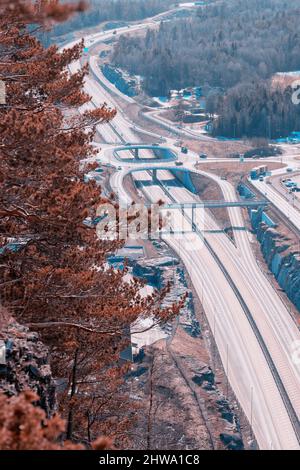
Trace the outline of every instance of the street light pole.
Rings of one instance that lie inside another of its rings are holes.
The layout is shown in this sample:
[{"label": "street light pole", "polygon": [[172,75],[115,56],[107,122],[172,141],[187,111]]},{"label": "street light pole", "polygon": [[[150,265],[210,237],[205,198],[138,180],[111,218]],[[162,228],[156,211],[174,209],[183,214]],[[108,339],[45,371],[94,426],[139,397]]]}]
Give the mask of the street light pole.
[{"label": "street light pole", "polygon": [[251,402],[250,407],[251,405],[250,414],[250,418],[251,434],[251,439],[253,439],[253,386],[251,386]]},{"label": "street light pole", "polygon": [[226,397],[228,401],[229,393],[229,348],[227,343],[226,348]]}]

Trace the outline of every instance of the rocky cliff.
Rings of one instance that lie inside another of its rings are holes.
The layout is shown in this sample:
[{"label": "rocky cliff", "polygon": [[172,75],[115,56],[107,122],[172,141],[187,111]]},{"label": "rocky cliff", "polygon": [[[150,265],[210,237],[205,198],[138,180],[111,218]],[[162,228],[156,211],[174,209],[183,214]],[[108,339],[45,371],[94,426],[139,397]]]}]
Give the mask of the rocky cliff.
[{"label": "rocky cliff", "polygon": [[261,222],[259,218],[255,216],[251,218],[253,227],[261,246],[262,253],[270,269],[276,278],[281,288],[285,291],[289,298],[296,306],[300,311],[300,262],[299,241],[298,244],[298,248],[295,249],[293,243],[290,238],[282,234],[283,232],[278,228],[271,228],[266,224]]},{"label": "rocky cliff", "polygon": [[18,395],[22,391],[30,389],[39,395],[39,404],[45,411],[48,417],[51,416],[55,408],[55,386],[48,361],[48,349],[39,339],[36,333],[10,319],[5,325],[1,324],[0,337],[1,352],[0,377],[0,391],[5,393],[8,396]]}]

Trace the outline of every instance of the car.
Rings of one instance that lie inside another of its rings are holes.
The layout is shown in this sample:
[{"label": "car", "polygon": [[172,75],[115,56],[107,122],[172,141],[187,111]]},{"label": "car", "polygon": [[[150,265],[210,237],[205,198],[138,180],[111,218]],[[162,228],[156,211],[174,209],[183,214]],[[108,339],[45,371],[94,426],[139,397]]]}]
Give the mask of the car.
[{"label": "car", "polygon": [[263,182],[264,180],[264,176],[260,176],[259,179],[260,182]]},{"label": "car", "polygon": [[123,169],[122,168],[121,166],[118,166],[118,169],[119,171]]},{"label": "car", "polygon": [[221,176],[221,180],[227,181],[225,180],[227,180],[227,176]]},{"label": "car", "polygon": [[201,159],[207,159],[207,155],[203,153],[204,154],[200,154],[199,157]]},{"label": "car", "polygon": [[291,167],[287,168],[287,170],[286,171],[290,173],[291,172],[293,172],[293,168],[289,168]]},{"label": "car", "polygon": [[177,166],[183,166],[183,162],[179,161],[176,161],[175,164]]}]

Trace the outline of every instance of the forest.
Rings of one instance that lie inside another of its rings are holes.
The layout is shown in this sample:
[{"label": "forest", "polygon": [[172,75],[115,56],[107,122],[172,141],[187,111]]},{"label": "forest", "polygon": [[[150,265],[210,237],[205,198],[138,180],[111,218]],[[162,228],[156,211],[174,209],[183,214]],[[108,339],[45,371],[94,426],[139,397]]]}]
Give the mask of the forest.
[{"label": "forest", "polygon": [[292,99],[292,95],[293,91],[291,87],[284,89],[276,87],[270,81],[258,81],[254,82],[242,84],[230,89],[226,95],[215,97],[209,104],[210,112],[218,114],[218,118],[213,121],[213,135],[217,136],[219,135],[236,138],[250,137],[260,137],[268,139],[274,139],[288,136],[291,132],[300,130],[300,106],[295,106]]},{"label": "forest", "polygon": [[132,37],[124,34],[115,48],[113,58],[114,63],[144,77],[144,90],[151,95],[167,95],[170,89],[179,89],[189,86],[200,86],[206,83],[213,87],[230,88],[242,82],[254,79],[266,79],[276,72],[296,70],[300,69],[299,49],[300,45],[300,6],[298,1],[262,0],[251,0],[247,1],[233,0],[229,2],[219,2],[205,8],[199,8],[193,17],[188,19],[180,19],[170,22],[162,22],[158,31],[149,30],[144,37]]},{"label": "forest", "polygon": [[173,89],[179,89],[189,86],[211,87],[211,91],[207,97],[207,112],[219,115],[214,124],[213,134],[231,137],[277,137],[284,136],[300,128],[299,111],[291,102],[291,91],[273,88],[271,78],[275,73],[300,70],[300,7],[298,1],[260,0],[233,0],[229,2],[218,2],[205,8],[199,8],[191,18],[161,23],[158,31],[148,30],[144,37],[122,36],[114,49],[112,60],[114,64],[142,76],[144,91],[150,95],[166,96]]}]

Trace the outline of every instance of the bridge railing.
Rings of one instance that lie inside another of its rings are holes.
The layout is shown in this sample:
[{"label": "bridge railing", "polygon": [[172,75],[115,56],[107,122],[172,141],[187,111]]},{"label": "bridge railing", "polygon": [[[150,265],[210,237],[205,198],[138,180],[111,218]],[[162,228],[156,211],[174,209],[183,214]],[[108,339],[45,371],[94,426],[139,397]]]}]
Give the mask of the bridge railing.
[{"label": "bridge railing", "polygon": [[253,200],[249,201],[210,201],[196,202],[176,203],[166,204],[161,206],[162,209],[182,209],[182,208],[186,209],[209,208],[235,207],[255,208],[268,206],[271,202],[264,200],[258,200],[254,201]]}]

